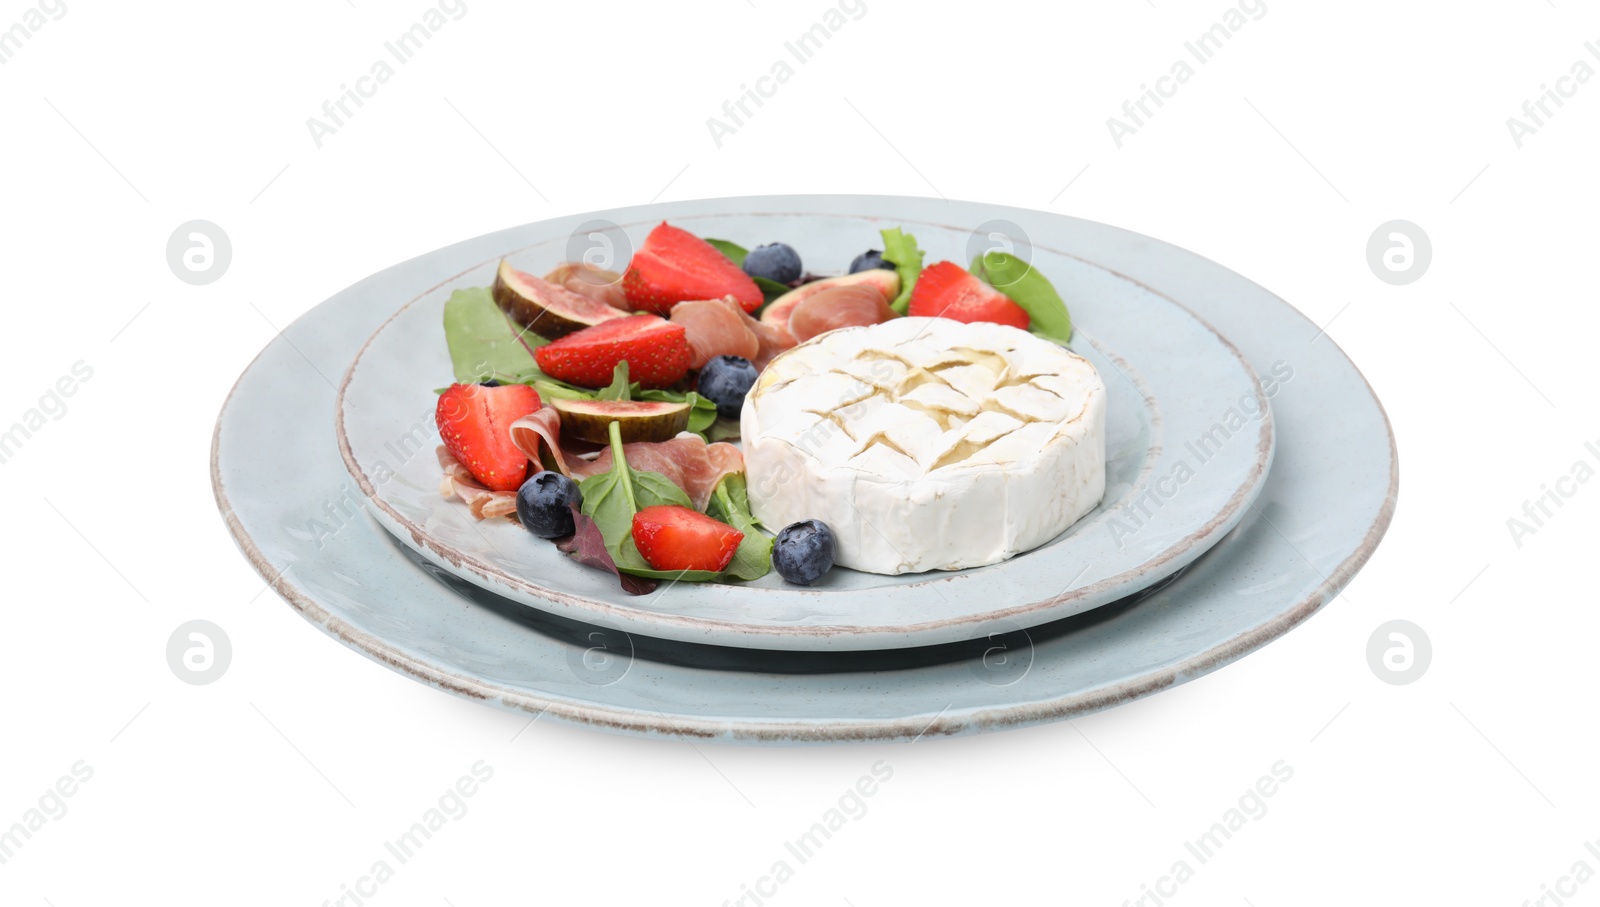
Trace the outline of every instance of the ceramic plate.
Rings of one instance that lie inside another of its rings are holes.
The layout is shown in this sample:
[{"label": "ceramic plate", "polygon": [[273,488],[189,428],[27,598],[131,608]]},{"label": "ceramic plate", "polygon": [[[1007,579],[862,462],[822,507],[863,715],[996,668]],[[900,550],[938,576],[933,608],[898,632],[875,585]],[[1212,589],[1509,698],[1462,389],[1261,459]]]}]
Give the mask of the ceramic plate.
[{"label": "ceramic plate", "polygon": [[1063,248],[1185,304],[1231,339],[1260,373],[1279,376],[1272,402],[1279,438],[1274,466],[1256,502],[1230,536],[1168,584],[1111,606],[1003,638],[1016,657],[990,658],[995,642],[878,652],[784,653],[662,642],[569,622],[487,593],[412,555],[362,513],[363,499],[340,461],[332,428],[336,389],[327,379],[353,358],[377,323],[418,287],[444,283],[497,253],[529,242],[526,228],[488,235],[377,274],[306,314],[267,347],[236,385],[219,419],[212,454],[213,485],[226,525],[255,569],[305,618],[346,645],[395,670],[456,695],[611,731],[752,742],[900,739],[971,733],[1066,718],[1118,704],[1203,675],[1279,637],[1325,605],[1371,555],[1391,519],[1399,480],[1393,440],[1382,408],[1357,370],[1317,327],[1269,292],[1203,258],[1126,231],[1051,214],[929,199],[870,197],[784,197],[701,201],[674,206],[680,215],[767,210],[874,213],[884,217],[974,223],[1000,215],[1026,228],[1035,241]]},{"label": "ceramic plate", "polygon": [[[533,242],[503,248],[440,285],[418,292],[376,331],[348,370],[338,411],[340,446],[357,486],[377,503],[373,515],[419,554],[455,575],[535,608],[592,624],[660,638],[777,650],[885,649],[960,641],[1067,617],[1122,598],[1181,569],[1234,528],[1258,493],[1272,460],[1273,424],[1264,384],[1230,344],[1178,303],[1038,237],[1026,237],[1033,261],[1068,300],[1078,331],[1071,348],[1093,362],[1107,387],[1107,492],[1100,506],[1046,545],[996,565],[962,571],[884,576],[837,568],[812,588],[787,585],[775,572],[751,584],[670,584],[645,597],[625,594],[611,575],[575,563],[510,520],[477,521],[459,501],[441,499],[432,414],[436,388],[450,381],[451,368],[442,328],[443,302],[457,288],[489,285],[501,254],[531,273],[544,273],[571,255],[571,224],[560,221],[531,225],[516,235]],[[861,205],[862,213],[808,213],[777,207],[752,213],[700,213],[669,203],[639,211],[585,215],[588,224],[607,223],[610,241],[626,249],[664,218],[702,236],[725,237],[748,244],[780,239],[803,251],[809,262],[841,265],[878,240],[879,228],[901,224],[915,234],[929,261],[967,260],[976,220],[901,218]]]}]

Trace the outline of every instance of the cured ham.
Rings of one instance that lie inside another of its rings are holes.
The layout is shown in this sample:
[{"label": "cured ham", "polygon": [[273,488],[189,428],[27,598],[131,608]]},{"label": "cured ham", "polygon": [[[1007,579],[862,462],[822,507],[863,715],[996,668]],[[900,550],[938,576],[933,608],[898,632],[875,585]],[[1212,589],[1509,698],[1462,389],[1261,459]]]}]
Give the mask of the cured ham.
[{"label": "cured ham", "polygon": [[803,342],[828,331],[846,327],[869,326],[885,322],[896,317],[883,294],[874,286],[857,284],[831,287],[802,300],[790,314],[788,322],[789,332],[797,342]]},{"label": "cured ham", "polygon": [[711,359],[721,355],[737,356],[754,361],[760,349],[760,343],[755,333],[745,322],[750,319],[737,304],[720,300],[684,301],[673,307],[669,320],[684,327],[691,352],[690,368],[700,369]]},{"label": "cured ham", "polygon": [[[635,442],[624,445],[624,453],[631,469],[661,473],[684,490],[698,510],[704,509],[718,483],[727,475],[744,471],[743,456],[735,445],[721,442],[708,444],[700,435],[686,434],[663,442]],[[545,456],[562,473],[577,480],[609,470],[612,460],[609,447],[593,459],[586,459],[574,449],[563,450],[560,445],[560,419],[556,411],[548,406],[513,423],[510,429],[513,442],[537,465],[545,463]]]},{"label": "cured ham", "polygon": [[[684,490],[691,500],[695,509],[703,511],[718,483],[727,475],[744,472],[743,454],[734,445],[723,442],[707,443],[699,435],[685,435],[665,442],[637,442],[624,445],[624,453],[629,467],[634,470],[660,473]],[[607,471],[612,463],[612,452],[607,448],[594,461],[582,461],[571,477],[580,478]]]},{"label": "cured ham", "polygon": [[517,491],[492,491],[476,480],[467,468],[457,460],[442,444],[437,449],[438,459],[443,472],[440,488],[441,496],[458,498],[466,504],[474,517],[478,519],[488,519],[515,515]]},{"label": "cured ham", "polygon": [[628,303],[622,287],[623,274],[582,263],[568,262],[560,265],[544,276],[544,280],[573,292],[631,314],[633,309]]},{"label": "cured ham", "polygon": [[719,299],[682,302],[673,308],[670,320],[685,327],[691,349],[691,367],[698,369],[716,355],[735,355],[751,360],[759,371],[778,354],[796,345],[795,339],[786,328],[761,322],[749,315],[732,296]]}]

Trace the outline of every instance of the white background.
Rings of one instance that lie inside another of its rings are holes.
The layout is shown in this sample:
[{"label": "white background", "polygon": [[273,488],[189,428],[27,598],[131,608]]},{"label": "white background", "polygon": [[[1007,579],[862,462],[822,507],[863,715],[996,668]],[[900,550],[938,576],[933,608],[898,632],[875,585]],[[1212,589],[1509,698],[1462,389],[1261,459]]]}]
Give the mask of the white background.
[{"label": "white background", "polygon": [[[1119,150],[1105,122],[1225,12],[1225,3],[941,4],[872,0],[745,125],[716,146],[705,123],[825,13],[825,3],[517,4],[474,0],[318,149],[304,124],[425,11],[424,2],[136,3],[69,1],[0,70],[4,314],[0,425],[10,425],[80,359],[94,370],[67,407],[2,467],[5,561],[0,827],[16,821],[80,759],[95,773],[0,871],[0,902],[65,906],[114,903],[322,905],[366,873],[383,848],[480,759],[495,771],[456,819],[369,902],[384,905],[610,902],[717,905],[737,898],[878,759],[894,777],[768,904],[1123,903],[1138,898],[1279,759],[1294,777],[1174,898],[1181,904],[1525,903],[1584,861],[1599,872],[1600,798],[1594,779],[1594,546],[1600,485],[1586,484],[1519,547],[1505,524],[1600,441],[1593,378],[1599,81],[1586,84],[1518,149],[1505,121],[1588,53],[1600,16],[1573,2],[1269,4]],[[1402,451],[1401,504],[1386,541],[1346,594],[1286,638],[1204,679],[1106,713],[1028,730],[902,746],[758,749],[613,738],[504,713],[442,695],[351,653],[283,606],[239,556],[214,509],[206,465],[212,424],[228,387],[279,327],[366,274],[456,240],[558,214],[680,198],[794,192],[938,195],[1050,210],[1124,226],[1187,247],[1253,278],[1329,328],[1387,405]],[[209,287],[181,284],[164,260],[168,234],[195,217],[222,224],[234,243],[231,269]],[[164,657],[168,634],[193,617],[216,621],[233,639],[232,667],[210,687],[180,683]],[[1394,217],[1416,222],[1433,239],[1432,267],[1409,287],[1379,282],[1364,257],[1369,233]],[[1433,665],[1411,686],[1385,685],[1367,666],[1367,636],[1391,618],[1412,619],[1433,639]],[[23,20],[28,4],[5,0],[0,30]],[[1600,879],[1568,903],[1600,904]]]}]

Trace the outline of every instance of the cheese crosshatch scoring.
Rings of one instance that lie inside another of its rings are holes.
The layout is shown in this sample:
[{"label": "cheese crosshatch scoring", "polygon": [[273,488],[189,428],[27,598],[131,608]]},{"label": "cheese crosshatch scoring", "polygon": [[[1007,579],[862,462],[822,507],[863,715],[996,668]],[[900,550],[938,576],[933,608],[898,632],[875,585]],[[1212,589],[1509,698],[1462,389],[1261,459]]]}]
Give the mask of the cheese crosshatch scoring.
[{"label": "cheese crosshatch scoring", "polygon": [[832,331],[782,354],[768,366],[744,402],[741,421],[752,510],[762,524],[780,527],[802,519],[821,519],[836,530],[837,564],[882,575],[992,565],[1051,540],[1097,505],[1105,489],[1105,387],[1090,362],[1049,341],[1004,325],[907,316],[868,327]]}]

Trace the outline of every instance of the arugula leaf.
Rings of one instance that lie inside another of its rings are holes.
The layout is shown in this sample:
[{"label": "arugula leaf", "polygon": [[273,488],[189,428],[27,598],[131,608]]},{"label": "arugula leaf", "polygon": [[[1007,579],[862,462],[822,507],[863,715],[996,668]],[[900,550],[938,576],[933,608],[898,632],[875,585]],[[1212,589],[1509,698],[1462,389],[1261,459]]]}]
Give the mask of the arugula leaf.
[{"label": "arugula leaf", "polygon": [[595,395],[596,400],[605,400],[630,401],[632,390],[629,380],[629,368],[627,360],[621,360],[614,368],[613,381],[609,386],[598,391]]},{"label": "arugula leaf", "polygon": [[748,253],[746,249],[730,241],[706,237],[705,241],[721,252],[736,265],[741,267]]},{"label": "arugula leaf", "polygon": [[460,383],[477,383],[492,379],[507,383],[525,383],[530,380],[546,378],[535,361],[532,350],[547,343],[544,338],[515,326],[493,300],[489,288],[455,290],[445,304],[443,323],[456,381]]},{"label": "arugula leaf", "polygon": [[900,280],[900,292],[891,303],[891,308],[900,315],[906,314],[913,289],[921,273],[924,253],[917,245],[915,238],[898,227],[880,230],[884,243],[883,258],[895,264]]},{"label": "arugula leaf", "polygon": [[765,575],[771,570],[771,555],[774,539],[760,530],[750,510],[745,477],[741,472],[727,475],[718,485],[707,506],[707,515],[726,523],[743,533],[744,537],[724,572],[730,577],[745,580],[753,580]]},{"label": "arugula leaf", "polygon": [[974,258],[969,271],[1014,301],[1028,313],[1030,320],[1030,329],[1033,333],[1064,344],[1072,338],[1072,323],[1065,303],[1046,277],[1029,263],[1010,253],[999,251],[990,251]]}]

